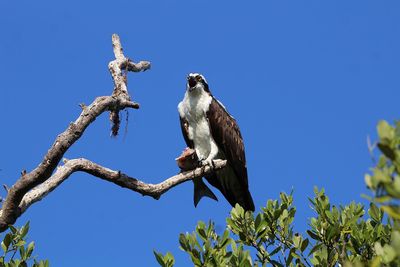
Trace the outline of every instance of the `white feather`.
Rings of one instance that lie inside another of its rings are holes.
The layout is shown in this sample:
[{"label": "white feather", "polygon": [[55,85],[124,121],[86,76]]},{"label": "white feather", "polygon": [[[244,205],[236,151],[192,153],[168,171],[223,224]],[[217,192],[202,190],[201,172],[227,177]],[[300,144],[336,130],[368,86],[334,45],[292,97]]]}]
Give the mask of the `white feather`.
[{"label": "white feather", "polygon": [[193,140],[195,149],[198,157],[206,163],[210,163],[218,154],[218,148],[211,134],[209,124],[206,115],[212,100],[212,96],[205,92],[203,88],[197,88],[203,86],[199,83],[196,87],[196,89],[192,91],[187,90],[183,100],[179,103],[178,108],[181,117],[187,121],[189,125],[189,139]]}]

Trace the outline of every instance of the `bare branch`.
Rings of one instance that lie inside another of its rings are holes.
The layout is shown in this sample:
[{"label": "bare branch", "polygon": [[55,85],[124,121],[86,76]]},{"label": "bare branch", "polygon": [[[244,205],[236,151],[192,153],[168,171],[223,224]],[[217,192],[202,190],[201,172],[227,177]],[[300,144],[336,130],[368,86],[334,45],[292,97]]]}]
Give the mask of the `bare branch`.
[{"label": "bare branch", "polygon": [[147,61],[141,61],[138,63],[133,63],[129,58],[127,62],[126,60],[121,66],[121,69],[125,69],[132,72],[136,72],[145,71],[149,69],[150,69],[151,66],[149,62]]},{"label": "bare branch", "polygon": [[35,169],[28,173],[24,172],[14,185],[9,189],[8,194],[2,206],[0,218],[0,232],[4,231],[9,224],[14,224],[16,220],[21,214],[20,203],[27,192],[47,180],[52,174],[65,153],[82,135],[88,126],[100,115],[106,111],[110,111],[115,114],[118,119],[118,112],[123,109],[128,108],[139,109],[139,104],[132,102],[128,93],[126,85],[126,75],[123,75],[121,67],[124,63],[126,70],[132,69],[135,72],[148,70],[150,66],[150,62],[141,62],[136,64],[125,58],[122,51],[122,47],[118,35],[112,35],[113,46],[116,59],[109,63],[109,68],[114,81],[114,90],[112,96],[97,97],[92,104],[87,107],[82,105],[82,112],[75,122],[70,123],[67,129],[57,137],[50,149],[48,150],[41,163]]},{"label": "bare branch", "polygon": [[200,167],[190,171],[183,172],[169,178],[158,184],[148,184],[120,172],[106,168],[84,158],[67,160],[64,166],[58,167],[56,172],[45,182],[33,189],[24,196],[19,206],[22,215],[32,204],[41,200],[45,197],[67,179],[75,172],[85,172],[99,178],[139,193],[145,196],[149,196],[158,199],[170,189],[182,183],[211,173],[215,170],[223,168],[226,164],[226,160],[214,160],[214,170],[208,166]]},{"label": "bare branch", "polygon": [[123,61],[125,58],[121,44],[119,36],[117,34],[113,34],[112,36],[112,40],[113,50],[115,57],[117,61]]},{"label": "bare branch", "polygon": [[[144,71],[150,69],[150,62],[146,61],[141,61],[137,64],[132,61],[124,56],[122,47],[119,36],[113,33],[112,37],[112,41],[114,54],[116,59],[110,62],[108,66],[114,81],[114,85],[113,96],[122,96],[129,100],[130,98],[127,87],[127,79],[126,74],[122,71],[128,71],[137,72]],[[112,124],[111,135],[113,136],[117,136],[119,131],[120,123],[120,118],[119,113],[121,108],[117,106],[112,110],[110,110],[110,120]]]}]

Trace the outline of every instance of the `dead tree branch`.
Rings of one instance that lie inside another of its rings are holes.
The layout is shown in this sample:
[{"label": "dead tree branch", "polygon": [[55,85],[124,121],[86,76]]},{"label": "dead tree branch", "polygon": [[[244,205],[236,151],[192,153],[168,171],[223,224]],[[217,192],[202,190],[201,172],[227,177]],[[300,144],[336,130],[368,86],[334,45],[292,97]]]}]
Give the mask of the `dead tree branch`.
[{"label": "dead tree branch", "polygon": [[[127,89],[127,80],[126,71],[138,72],[143,71],[150,69],[150,63],[146,61],[142,61],[138,63],[134,63],[128,58],[124,57],[123,51],[120,40],[118,35],[113,34],[112,39],[114,54],[116,59],[110,62],[108,66],[114,82],[114,88],[112,96],[118,97],[122,97],[127,100],[130,101],[130,96]],[[119,131],[120,121],[119,111],[122,109],[121,106],[114,106],[110,111],[110,120],[112,124],[111,135],[113,136],[117,136]]]},{"label": "dead tree branch", "polygon": [[212,169],[208,166],[200,167],[190,171],[183,172],[169,178],[158,184],[148,184],[120,172],[106,168],[84,158],[66,160],[65,165],[58,167],[54,174],[45,182],[28,192],[23,198],[19,206],[22,215],[32,204],[41,200],[66,180],[75,172],[84,172],[115,184],[141,194],[144,196],[149,196],[158,199],[170,189],[182,183],[195,178],[210,174],[213,171],[223,168],[226,164],[226,160],[214,160],[214,169]]},{"label": "dead tree branch", "polygon": [[[106,96],[98,97],[87,107],[82,104],[82,111],[78,118],[68,126],[66,130],[57,137],[53,144],[47,152],[42,161],[35,169],[30,172],[23,172],[21,176],[9,190],[0,212],[0,232],[5,231],[9,224],[14,224],[18,217],[32,204],[42,198],[57,187],[62,181],[58,183],[54,183],[54,188],[49,185],[56,181],[58,177],[63,177],[63,181],[76,171],[83,171],[98,177],[115,183],[123,187],[129,188],[140,193],[158,197],[172,187],[182,182],[194,178],[187,174],[177,179],[169,180],[157,185],[148,185],[126,175],[102,167],[87,160],[79,159],[66,164],[54,172],[67,150],[81,137],[88,126],[100,115],[104,112],[110,111],[110,117],[113,123],[112,134],[117,135],[119,126],[119,111],[128,108],[139,109],[139,104],[132,101],[127,88],[127,71],[138,72],[150,69],[150,62],[144,61],[135,63],[124,56],[122,47],[118,35],[114,34],[112,38],[115,60],[111,61],[108,66],[114,82],[114,89],[111,96]],[[64,170],[64,175],[60,172]]]}]

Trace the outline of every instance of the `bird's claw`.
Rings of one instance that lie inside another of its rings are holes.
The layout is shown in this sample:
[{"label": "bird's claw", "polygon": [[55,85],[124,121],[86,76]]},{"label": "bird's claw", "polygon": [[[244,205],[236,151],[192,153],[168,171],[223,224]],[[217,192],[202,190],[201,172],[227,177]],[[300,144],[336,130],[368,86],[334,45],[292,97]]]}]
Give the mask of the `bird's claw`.
[{"label": "bird's claw", "polygon": [[200,165],[203,167],[209,166],[213,171],[215,167],[214,161],[211,159],[205,159],[207,160],[202,160],[200,161]]},{"label": "bird's claw", "polygon": [[199,159],[199,166],[201,167],[201,171],[203,175],[205,172],[206,167],[208,166],[211,170],[212,171],[214,171],[215,167],[214,161],[211,159]]}]

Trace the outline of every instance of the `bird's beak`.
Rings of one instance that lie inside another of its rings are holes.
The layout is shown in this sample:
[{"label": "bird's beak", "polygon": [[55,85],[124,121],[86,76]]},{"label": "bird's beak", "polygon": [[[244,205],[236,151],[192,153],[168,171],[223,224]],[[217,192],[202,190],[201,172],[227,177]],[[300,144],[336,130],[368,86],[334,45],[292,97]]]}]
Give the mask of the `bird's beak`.
[{"label": "bird's beak", "polygon": [[188,80],[189,90],[193,90],[194,88],[197,84],[197,83],[196,79],[192,76],[188,76],[187,79]]}]

